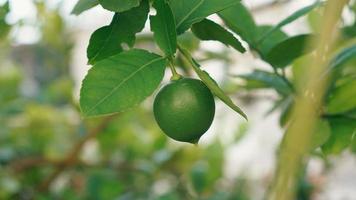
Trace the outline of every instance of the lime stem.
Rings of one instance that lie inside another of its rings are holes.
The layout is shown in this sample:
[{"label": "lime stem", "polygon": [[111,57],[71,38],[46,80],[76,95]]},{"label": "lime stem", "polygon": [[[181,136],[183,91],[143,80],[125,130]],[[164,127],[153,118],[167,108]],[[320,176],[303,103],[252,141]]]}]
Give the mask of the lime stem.
[{"label": "lime stem", "polygon": [[172,74],[171,80],[178,80],[182,78],[182,77],[176,70],[172,60],[174,60],[170,58],[169,61],[169,66],[171,70]]}]

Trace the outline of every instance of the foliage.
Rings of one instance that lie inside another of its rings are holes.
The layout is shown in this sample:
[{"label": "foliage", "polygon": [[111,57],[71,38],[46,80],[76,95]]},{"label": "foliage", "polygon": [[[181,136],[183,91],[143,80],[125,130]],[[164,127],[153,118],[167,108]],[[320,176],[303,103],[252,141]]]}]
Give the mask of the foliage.
[{"label": "foliage", "polygon": [[[314,50],[306,45],[308,41],[312,41],[315,34],[311,33],[292,36],[288,36],[280,29],[284,26],[307,14],[315,9],[325,5],[317,1],[313,4],[297,11],[274,26],[257,25],[249,12],[241,3],[234,1],[201,1],[156,0],[153,5],[157,12],[156,16],[150,16],[151,29],[154,33],[154,39],[167,58],[167,63],[171,63],[176,55],[177,36],[191,29],[194,34],[201,40],[215,40],[227,45],[234,47],[237,51],[244,52],[244,48],[234,35],[217,23],[204,18],[214,13],[218,13],[229,29],[240,36],[251,48],[259,53],[261,58],[273,67],[273,72],[263,71],[258,71],[251,74],[238,76],[248,81],[260,82],[258,88],[271,88],[280,93],[282,99],[290,99],[297,91],[291,78],[295,75],[288,76],[283,72],[298,58],[304,59],[303,55],[309,55]],[[327,99],[325,113],[321,113],[321,117],[336,114],[344,113],[355,108],[352,91],[355,84],[352,78],[345,80],[342,86],[334,86],[344,77],[339,70],[337,78],[332,82],[328,95],[324,98]],[[190,52],[180,46],[178,55],[185,57],[187,64],[192,66],[197,74],[213,92],[217,96],[241,115],[247,117],[224,93],[207,73],[200,69],[200,65],[191,57]],[[87,81],[83,82],[81,106],[83,110],[92,105],[99,104],[106,100],[102,95],[86,94],[86,91],[95,91],[94,87],[105,87],[97,79],[94,85]],[[101,58],[113,63],[99,68],[95,64],[88,74],[89,78],[94,73],[100,73],[102,77],[108,77],[113,71],[109,69],[121,64],[112,60],[111,55],[123,51],[119,49],[108,54],[103,54]],[[108,114],[119,111],[120,104],[128,107],[136,105],[139,101],[131,101],[130,106],[127,101],[116,97],[116,104],[110,103],[103,103],[102,112],[95,114]],[[339,55],[335,56],[335,61],[330,65],[345,65],[349,59],[353,57],[353,48],[343,49]],[[89,45],[88,52],[95,51],[107,51],[111,48]],[[103,37],[96,37],[97,31],[92,36],[90,43],[95,44],[100,43]],[[117,33],[111,38],[117,40],[124,38],[116,36],[127,32],[122,29],[117,29]],[[145,89],[145,84],[135,86],[131,91],[139,91]],[[116,82],[109,83],[105,80],[106,87],[114,89]],[[88,96],[98,98],[90,103],[84,98]],[[113,41],[106,44],[120,47],[119,43]],[[288,115],[282,115],[284,120],[287,125]],[[141,62],[138,55],[132,62]],[[146,96],[153,93],[154,87],[147,92]],[[143,21],[132,21],[132,26]],[[128,44],[133,45],[134,40],[130,40]],[[136,31],[130,34],[133,39]],[[148,2],[142,1],[141,7]],[[114,5],[108,10],[115,10]],[[149,80],[149,73],[144,75]],[[293,103],[284,110],[289,110]],[[129,25],[121,23],[122,27]],[[282,68],[282,75],[278,68]]]},{"label": "foliage", "polygon": [[[207,40],[218,42],[239,53],[252,52],[271,69],[252,69],[250,73],[240,74],[228,78],[238,80],[232,93],[238,93],[242,90],[254,91],[263,89],[275,91],[277,98],[271,111],[279,111],[281,126],[287,130],[292,120],[291,113],[296,97],[308,91],[301,91],[306,75],[312,66],[304,65],[315,56],[313,46],[307,44],[319,35],[314,28],[323,18],[318,13],[325,4],[318,1],[293,13],[276,25],[256,24],[252,12],[237,0],[225,0],[79,0],[71,13],[78,15],[89,9],[100,5],[109,12],[114,12],[111,23],[96,30],[91,36],[87,50],[88,63],[92,66],[82,84],[79,106],[72,94],[73,82],[68,75],[72,42],[64,21],[56,9],[51,10],[41,1],[36,1],[37,17],[42,36],[38,43],[16,47],[12,46],[10,37],[6,37],[10,32],[12,27],[21,26],[21,23],[9,25],[6,19],[10,7],[8,1],[0,6],[0,57],[2,61],[0,72],[0,199],[198,199],[248,199],[249,183],[242,179],[232,180],[223,176],[224,155],[227,147],[217,140],[206,146],[198,147],[175,144],[162,134],[153,120],[151,106],[136,106],[153,94],[160,85],[167,65],[171,68],[173,76],[177,74],[176,67],[185,76],[196,74],[218,98],[247,120],[247,116],[225,91],[204,69],[204,59],[215,60],[229,64],[230,59],[226,52],[214,53],[199,48],[200,42]],[[328,80],[327,93],[322,97],[322,106],[318,111],[318,118],[308,150],[322,153],[325,158],[333,154],[339,154],[347,149],[356,152],[356,101],[355,37],[356,23],[353,17],[353,22],[348,24],[345,20],[339,25],[342,35],[335,48],[331,49],[333,57],[327,71],[319,77]],[[297,35],[289,35],[283,31],[283,27],[306,15],[312,31]],[[298,196],[302,199],[308,199],[312,188],[304,178],[300,179]],[[154,43],[159,48],[146,50],[137,48],[144,42]],[[146,39],[140,34],[148,23],[152,32]],[[95,150],[95,154],[89,157],[84,154],[86,145]],[[355,16],[355,1],[346,8]],[[208,17],[216,13],[223,23]],[[154,16],[148,16],[151,6],[156,11]],[[105,117],[83,119],[82,115],[92,117],[105,115]],[[28,80],[33,80],[35,88],[29,87]],[[222,187],[221,182],[228,183],[229,187]]]}]

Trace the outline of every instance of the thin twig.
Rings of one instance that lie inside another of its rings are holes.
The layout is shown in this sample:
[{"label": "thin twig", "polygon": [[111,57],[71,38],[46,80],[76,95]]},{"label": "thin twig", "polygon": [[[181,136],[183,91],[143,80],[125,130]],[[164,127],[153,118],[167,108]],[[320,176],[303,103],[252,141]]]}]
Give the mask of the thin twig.
[{"label": "thin twig", "polygon": [[16,173],[18,173],[34,167],[46,165],[58,165],[63,161],[50,160],[43,157],[26,157],[28,158],[17,159],[13,161],[10,162],[7,166],[11,169]]},{"label": "thin twig", "polygon": [[97,127],[89,132],[85,137],[78,141],[78,142],[73,148],[60,165],[57,165],[55,170],[38,186],[37,190],[40,192],[46,192],[53,181],[64,171],[71,166],[75,164],[84,145],[87,141],[95,137],[106,128],[109,124],[116,116],[114,114],[113,116],[109,116],[104,119],[103,120]]}]

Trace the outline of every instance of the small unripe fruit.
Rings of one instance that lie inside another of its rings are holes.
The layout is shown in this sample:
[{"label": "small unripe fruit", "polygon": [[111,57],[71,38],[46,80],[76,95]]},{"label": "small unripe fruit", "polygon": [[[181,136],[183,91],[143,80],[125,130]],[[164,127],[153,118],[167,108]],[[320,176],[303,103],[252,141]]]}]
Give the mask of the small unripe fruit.
[{"label": "small unripe fruit", "polygon": [[197,79],[183,78],[178,80],[172,81],[161,89],[157,95],[154,102],[154,116],[159,126],[166,135],[178,141],[193,143],[197,143],[202,135],[208,130],[212,123],[215,113],[215,105],[214,98],[211,92],[203,82]]}]

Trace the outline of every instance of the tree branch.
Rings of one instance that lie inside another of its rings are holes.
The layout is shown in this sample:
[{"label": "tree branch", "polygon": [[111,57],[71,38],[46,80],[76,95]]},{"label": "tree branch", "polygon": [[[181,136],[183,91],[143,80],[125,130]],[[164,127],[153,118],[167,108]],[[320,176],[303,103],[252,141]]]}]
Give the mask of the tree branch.
[{"label": "tree branch", "polygon": [[117,115],[113,115],[105,118],[103,120],[96,128],[91,130],[85,137],[78,141],[78,142],[73,148],[63,161],[59,164],[57,163],[55,170],[41,183],[40,184],[37,189],[40,192],[46,192],[50,186],[53,181],[64,171],[76,163],[78,159],[78,157],[85,143],[89,140],[97,136],[104,129],[105,129],[116,116]]}]

